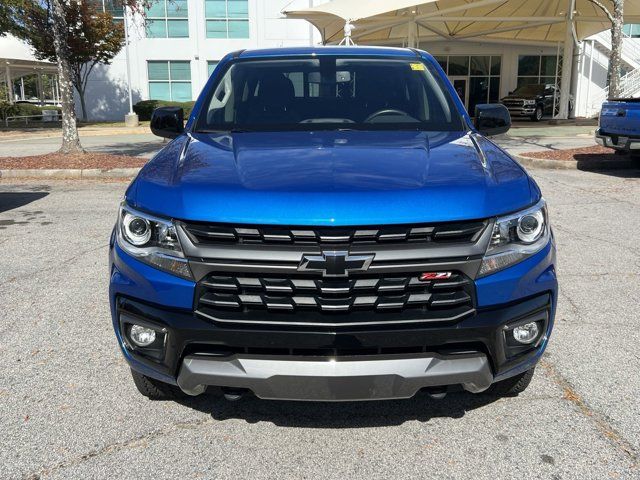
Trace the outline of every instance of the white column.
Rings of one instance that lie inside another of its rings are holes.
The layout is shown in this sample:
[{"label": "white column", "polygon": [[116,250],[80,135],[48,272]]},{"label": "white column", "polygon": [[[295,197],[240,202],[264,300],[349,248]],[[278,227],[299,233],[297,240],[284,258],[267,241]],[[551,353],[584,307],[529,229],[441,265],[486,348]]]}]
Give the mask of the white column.
[{"label": "white column", "polygon": [[586,102],[585,111],[586,111],[585,115],[590,116],[591,114],[591,108],[592,108],[590,96],[592,80],[593,68],[594,44],[595,40],[590,41],[590,52],[589,69],[587,85],[586,96]]},{"label": "white column", "polygon": [[407,42],[407,46],[410,48],[416,48],[417,40],[416,41],[417,31],[417,24],[415,21],[411,21],[411,22],[407,24],[408,31]]},{"label": "white column", "polygon": [[567,119],[569,115],[569,104],[571,81],[571,76],[573,64],[574,41],[572,29],[575,5],[575,0],[568,0],[568,8],[565,26],[565,33],[562,68],[560,96],[560,105],[558,119]]},{"label": "white column", "polygon": [[8,100],[10,104],[13,104],[14,102],[13,88],[11,78],[11,71],[9,63],[7,62],[5,67],[6,81]]},{"label": "white column", "polygon": [[36,76],[36,83],[38,96],[40,103],[41,106],[45,105],[44,104],[44,94],[43,90],[42,73],[37,71]]}]

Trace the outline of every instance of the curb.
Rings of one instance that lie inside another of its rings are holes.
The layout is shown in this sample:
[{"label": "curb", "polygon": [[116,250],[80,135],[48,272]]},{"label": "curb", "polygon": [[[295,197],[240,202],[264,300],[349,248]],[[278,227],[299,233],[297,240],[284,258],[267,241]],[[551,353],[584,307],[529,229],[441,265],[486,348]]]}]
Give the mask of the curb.
[{"label": "curb", "polygon": [[60,179],[89,179],[112,178],[133,178],[140,171],[140,167],[134,168],[116,168],[107,170],[95,169],[10,169],[0,170],[0,178],[37,178]]},{"label": "curb", "polygon": [[512,157],[525,167],[555,170],[615,170],[636,169],[640,168],[638,164],[628,158],[624,157],[618,160],[585,160],[579,162],[575,160],[555,160],[534,158],[512,153]]}]

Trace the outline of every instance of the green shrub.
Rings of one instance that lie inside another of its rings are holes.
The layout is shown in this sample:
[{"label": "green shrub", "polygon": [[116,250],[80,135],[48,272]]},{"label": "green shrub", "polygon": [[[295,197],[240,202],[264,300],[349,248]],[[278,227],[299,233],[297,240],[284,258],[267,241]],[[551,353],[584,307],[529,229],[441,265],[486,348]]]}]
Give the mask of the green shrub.
[{"label": "green shrub", "polygon": [[25,103],[15,104],[10,104],[4,101],[0,103],[0,117],[3,119],[14,116],[29,116],[42,115],[42,110],[56,110],[61,114],[61,108],[54,106],[42,106]]},{"label": "green shrub", "polygon": [[144,100],[136,103],[133,107],[134,112],[136,113],[141,121],[150,121],[153,110],[159,107],[171,106],[184,108],[185,119],[188,118],[195,103],[194,101],[184,102],[177,102],[161,100]]},{"label": "green shrub", "polygon": [[8,116],[12,116],[19,115],[20,110],[18,105],[14,104],[10,104],[7,102],[0,102],[0,116],[3,120],[4,119]]}]

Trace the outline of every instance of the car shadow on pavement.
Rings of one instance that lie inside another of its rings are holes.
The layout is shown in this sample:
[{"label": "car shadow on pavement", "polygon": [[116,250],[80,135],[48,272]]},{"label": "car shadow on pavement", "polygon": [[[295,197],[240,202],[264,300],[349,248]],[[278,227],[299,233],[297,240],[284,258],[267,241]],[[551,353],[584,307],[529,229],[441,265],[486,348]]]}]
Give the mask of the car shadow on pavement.
[{"label": "car shadow on pavement", "polygon": [[188,397],[177,400],[180,404],[211,415],[213,419],[220,421],[238,419],[251,423],[268,422],[280,427],[309,428],[368,428],[388,426],[397,426],[409,421],[427,422],[434,418],[462,418],[469,411],[486,406],[498,400],[498,397],[486,394],[473,394],[465,392],[450,393],[442,400],[434,400],[425,393],[420,392],[414,397],[407,400],[399,400],[360,402],[303,402],[262,400],[252,396],[246,396],[235,402],[226,401],[219,393],[203,395],[199,397]]},{"label": "car shadow on pavement", "polygon": [[116,143],[97,146],[88,148],[93,152],[97,152],[118,155],[140,156],[149,157],[153,155],[166,145],[159,139],[155,141],[148,141],[132,143]]},{"label": "car shadow on pavement", "polygon": [[47,196],[49,192],[0,192],[0,213],[8,211],[22,207]]},{"label": "car shadow on pavement", "polygon": [[583,154],[577,154],[573,156],[577,162],[577,170],[622,178],[640,178],[640,161],[637,159],[633,159],[628,155],[607,155],[603,160],[603,155]]}]

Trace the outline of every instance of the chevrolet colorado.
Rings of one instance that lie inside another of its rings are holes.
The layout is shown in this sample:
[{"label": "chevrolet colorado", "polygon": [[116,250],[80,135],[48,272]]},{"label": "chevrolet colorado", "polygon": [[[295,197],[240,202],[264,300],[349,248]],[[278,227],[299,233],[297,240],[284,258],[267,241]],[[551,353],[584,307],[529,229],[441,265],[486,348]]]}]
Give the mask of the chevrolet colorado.
[{"label": "chevrolet colorado", "polygon": [[185,125],[181,109],[168,107],[155,110],[150,127],[156,135],[173,139],[141,170],[126,192],[110,242],[110,302],[114,331],[140,393],[154,399],[200,394],[212,386],[234,400],[248,391],[263,399],[341,401],[410,398],[422,389],[436,398],[458,389],[512,396],[526,389],[551,334],[556,306],[555,246],[544,199],[536,183],[509,155],[485,137],[509,130],[510,116],[502,105],[479,105],[473,124],[443,71],[429,53],[417,50],[369,47],[321,47],[243,51],[228,54],[214,70]]},{"label": "chevrolet colorado", "polygon": [[614,149],[618,152],[624,153],[625,152],[630,153],[636,161],[640,161],[640,99],[636,98],[631,98],[627,99],[617,99],[608,101],[603,104],[599,120],[599,126],[595,133],[595,139],[598,144]]}]

